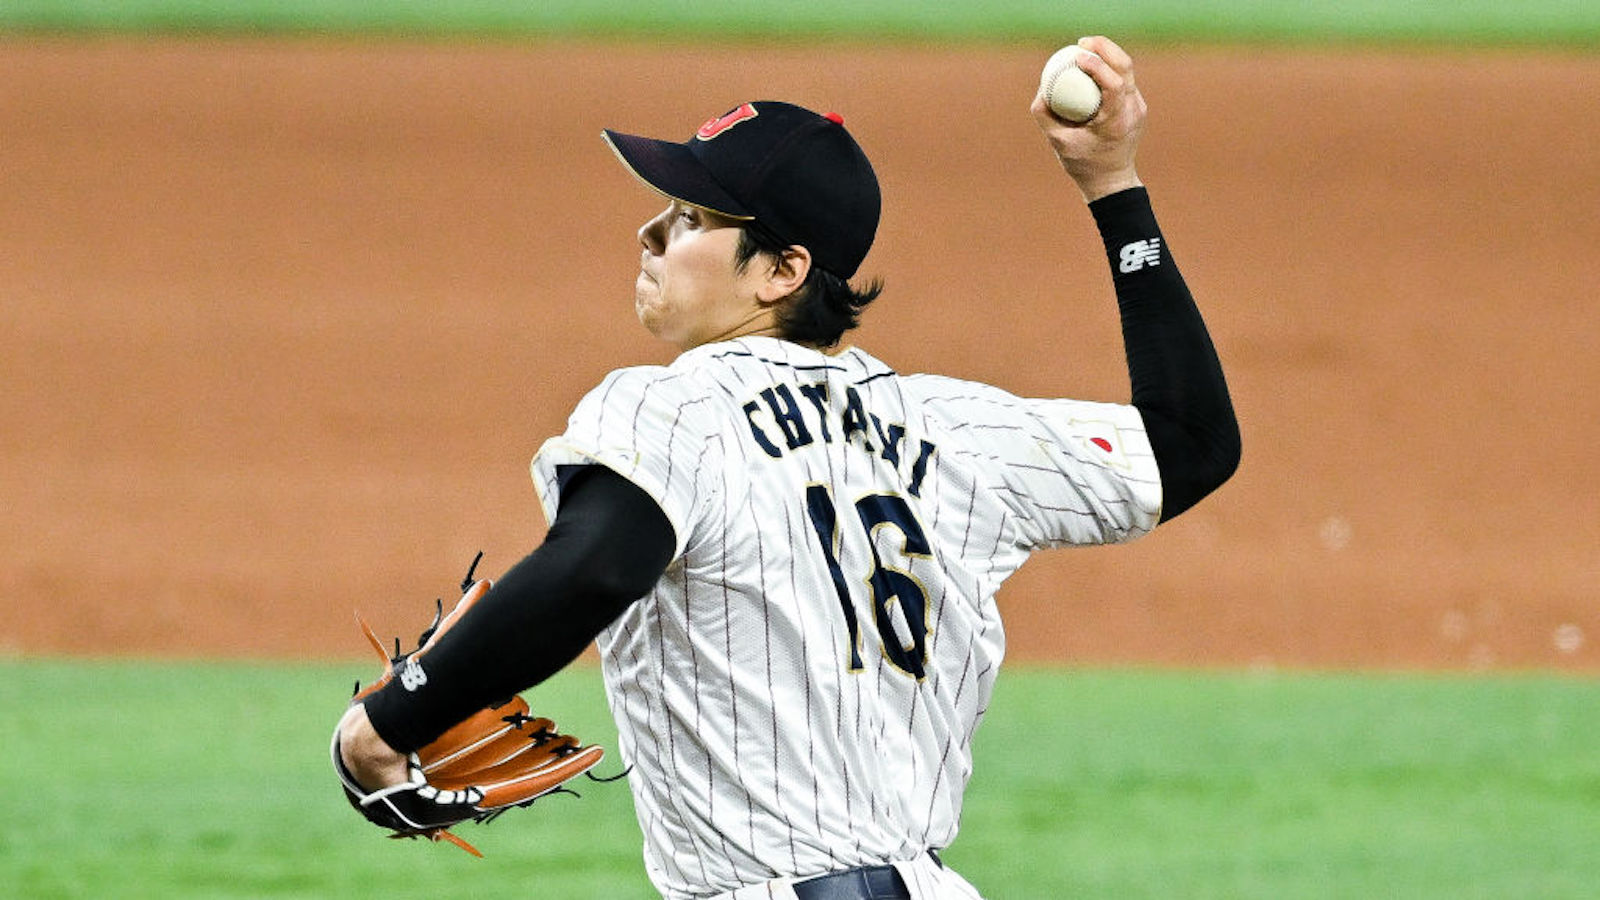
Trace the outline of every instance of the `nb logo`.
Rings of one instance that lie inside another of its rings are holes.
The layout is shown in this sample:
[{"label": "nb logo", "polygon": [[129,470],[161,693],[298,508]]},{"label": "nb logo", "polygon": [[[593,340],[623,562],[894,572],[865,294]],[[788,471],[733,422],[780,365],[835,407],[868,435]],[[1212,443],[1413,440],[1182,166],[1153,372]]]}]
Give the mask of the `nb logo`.
[{"label": "nb logo", "polygon": [[400,672],[401,685],[409,692],[413,692],[427,683],[427,675],[418,662],[414,659],[407,659]]},{"label": "nb logo", "polygon": [[1121,273],[1126,274],[1139,271],[1148,266],[1160,265],[1161,241],[1158,237],[1129,243],[1123,246],[1119,253],[1120,260],[1119,269]]}]

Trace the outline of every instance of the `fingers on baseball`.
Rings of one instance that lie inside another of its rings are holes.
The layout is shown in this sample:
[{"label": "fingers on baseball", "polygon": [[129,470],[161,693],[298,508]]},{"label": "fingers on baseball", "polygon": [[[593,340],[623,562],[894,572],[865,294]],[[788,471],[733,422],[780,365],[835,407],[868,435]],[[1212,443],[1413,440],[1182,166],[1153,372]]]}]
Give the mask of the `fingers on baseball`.
[{"label": "fingers on baseball", "polygon": [[1081,37],[1077,43],[1081,47],[1094,53],[1107,63],[1110,67],[1120,72],[1131,72],[1133,61],[1130,55],[1119,45],[1109,38],[1102,35]]},{"label": "fingers on baseball", "polygon": [[1099,87],[1103,95],[1114,96],[1128,88],[1132,79],[1131,70],[1120,70],[1098,56],[1081,54],[1076,63],[1079,69],[1089,76]]},{"label": "fingers on baseball", "polygon": [[1041,90],[1036,94],[1030,107],[1030,112],[1036,117],[1058,122],[1061,120],[1050,110],[1045,93]]},{"label": "fingers on baseball", "polygon": [[1130,55],[1112,40],[1102,36],[1080,38],[1077,45],[1094,53],[1094,57],[1079,57],[1078,66],[1099,85],[1104,99],[1100,111],[1092,122],[1101,127],[1120,127],[1112,123],[1135,123],[1129,127],[1138,128],[1148,112],[1147,103],[1135,84],[1134,64]]}]

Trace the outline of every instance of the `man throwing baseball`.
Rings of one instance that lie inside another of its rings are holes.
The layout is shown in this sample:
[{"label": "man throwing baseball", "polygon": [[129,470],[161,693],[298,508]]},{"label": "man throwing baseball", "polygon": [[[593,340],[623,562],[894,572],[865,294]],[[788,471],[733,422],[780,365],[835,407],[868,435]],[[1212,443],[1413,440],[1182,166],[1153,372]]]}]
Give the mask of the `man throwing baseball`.
[{"label": "man throwing baseball", "polygon": [[548,678],[597,641],[653,883],[666,898],[971,898],[979,894],[937,855],[955,839],[978,727],[1004,652],[995,594],[1037,548],[1127,541],[1182,513],[1229,478],[1239,459],[1239,434],[1216,353],[1134,167],[1146,111],[1127,52],[1098,36],[1081,64],[1103,91],[1102,108],[1086,124],[1068,125],[1036,99],[1031,113],[1097,222],[1112,269],[1133,392],[1129,405],[1020,398],[995,387],[933,375],[907,375],[841,340],[880,289],[850,285],[874,239],[881,201],[874,170],[840,118],[777,102],[749,102],[708,121],[685,143],[605,132],[620,161],[666,203],[642,228],[634,308],[647,330],[684,351],[671,366],[617,369],[579,403],[565,433],[544,444],[532,472],[551,527],[545,542],[498,580],[408,674],[363,697],[341,721],[337,750],[350,776],[374,791],[406,779],[405,756],[477,709]]}]

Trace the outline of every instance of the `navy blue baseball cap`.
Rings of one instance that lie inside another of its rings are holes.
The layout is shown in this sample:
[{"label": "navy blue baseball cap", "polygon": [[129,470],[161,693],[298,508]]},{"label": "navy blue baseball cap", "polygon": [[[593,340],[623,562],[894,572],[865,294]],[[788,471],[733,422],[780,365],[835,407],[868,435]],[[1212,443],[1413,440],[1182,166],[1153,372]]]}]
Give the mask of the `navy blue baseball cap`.
[{"label": "navy blue baseball cap", "polygon": [[604,130],[604,137],[625,165],[642,181],[669,198],[756,226],[784,244],[805,246],[818,266],[846,280],[854,275],[873,243],[882,208],[878,182],[869,160],[835,113],[823,115],[795,105],[771,100],[746,103],[703,124],[691,139],[678,143]]}]

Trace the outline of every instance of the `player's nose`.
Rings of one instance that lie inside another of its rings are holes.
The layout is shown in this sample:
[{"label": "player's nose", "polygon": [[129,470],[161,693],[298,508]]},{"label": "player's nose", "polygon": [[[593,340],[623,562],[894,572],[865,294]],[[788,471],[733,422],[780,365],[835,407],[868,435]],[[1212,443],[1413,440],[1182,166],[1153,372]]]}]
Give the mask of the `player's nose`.
[{"label": "player's nose", "polygon": [[671,207],[657,215],[642,225],[638,231],[638,239],[641,244],[650,254],[658,255],[664,250],[664,241],[667,225],[671,211]]}]

